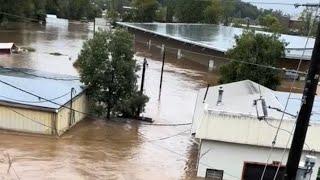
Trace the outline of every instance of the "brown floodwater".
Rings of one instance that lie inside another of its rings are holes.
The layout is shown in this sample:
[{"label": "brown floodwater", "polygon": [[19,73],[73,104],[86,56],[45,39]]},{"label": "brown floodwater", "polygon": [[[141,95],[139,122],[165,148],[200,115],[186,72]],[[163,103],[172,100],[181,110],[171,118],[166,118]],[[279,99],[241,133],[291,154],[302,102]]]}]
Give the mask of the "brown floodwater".
[{"label": "brown floodwater", "polygon": [[[59,138],[19,134],[19,135],[4,131],[0,133],[0,178],[5,179],[129,179],[195,179],[196,169],[197,145],[190,133],[190,125],[180,126],[149,126],[136,121],[107,121],[100,119],[88,119],[83,121]],[[14,42],[19,46],[35,48],[35,52],[7,55],[0,55],[0,66],[34,69],[63,74],[78,75],[77,71],[72,65],[80,51],[83,42],[87,39],[92,37],[92,24],[70,23],[66,20],[52,19],[45,25],[33,23],[11,23],[4,27],[0,27],[0,42]],[[150,98],[143,115],[152,118],[157,123],[179,124],[191,122],[198,89],[205,86],[208,80],[217,77],[212,73],[207,73],[207,69],[193,62],[178,60],[173,56],[168,55],[165,66],[161,98],[158,100],[161,65],[159,50],[149,51],[142,45],[136,44],[136,58],[140,65],[146,56],[149,64],[146,72],[145,89],[144,91]],[[62,54],[62,56],[49,55],[56,52]]]}]

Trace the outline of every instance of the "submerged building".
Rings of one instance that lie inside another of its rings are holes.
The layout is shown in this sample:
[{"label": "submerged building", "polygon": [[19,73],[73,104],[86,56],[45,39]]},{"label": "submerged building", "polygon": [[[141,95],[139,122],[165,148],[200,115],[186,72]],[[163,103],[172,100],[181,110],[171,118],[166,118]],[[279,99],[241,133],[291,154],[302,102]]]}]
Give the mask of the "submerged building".
[{"label": "submerged building", "polygon": [[85,92],[85,88],[78,78],[72,76],[60,75],[25,69],[18,69],[0,68],[0,129],[10,130],[14,131],[50,135],[61,135],[85,117],[88,108],[87,99]]},{"label": "submerged building", "polygon": [[0,43],[0,54],[10,54],[14,51],[18,49],[16,45],[13,43]]},{"label": "submerged building", "polygon": [[[219,66],[229,62],[225,57],[225,53],[235,45],[236,41],[235,37],[241,35],[246,29],[227,26],[223,26],[210,24],[196,24],[174,23],[140,23],[118,22],[120,26],[126,27],[135,34],[136,41],[146,43],[149,48],[151,44],[160,47],[162,44],[176,48],[176,50],[167,50],[170,52],[175,53],[181,56],[189,59],[203,65],[209,66],[210,62],[218,68]],[[296,69],[300,59],[302,57],[302,62],[300,70],[304,72],[308,68],[315,40],[314,38],[309,38],[307,41],[307,37],[281,34],[280,39],[288,43],[288,44],[285,50],[285,56],[278,60],[276,63],[278,68]],[[260,31],[255,31],[258,33],[270,34],[271,33]],[[204,55],[200,57],[199,53]],[[306,48],[304,48],[307,42]]]},{"label": "submerged building", "polygon": [[[273,179],[279,166],[278,179],[283,175],[291,142],[292,134],[295,123],[296,117],[300,107],[302,95],[294,93],[289,96],[289,93],[274,91],[249,80],[243,81],[201,89],[198,94],[192,126],[192,132],[199,141],[198,167],[197,176],[203,177],[213,174],[218,175],[224,179],[260,179],[266,163],[268,167],[263,179]],[[316,110],[320,104],[320,97],[316,97],[309,128],[305,143],[303,154],[301,158],[301,165],[298,174],[298,180],[309,179],[315,180],[318,173],[320,162],[320,144],[319,140],[320,134],[319,111]],[[306,171],[305,159],[312,159],[315,163],[311,171]],[[283,120],[278,132],[279,123],[283,116]],[[271,152],[270,146],[275,142],[274,147]],[[286,109],[284,108],[288,98],[288,105]],[[274,138],[278,130],[277,139]]]}]

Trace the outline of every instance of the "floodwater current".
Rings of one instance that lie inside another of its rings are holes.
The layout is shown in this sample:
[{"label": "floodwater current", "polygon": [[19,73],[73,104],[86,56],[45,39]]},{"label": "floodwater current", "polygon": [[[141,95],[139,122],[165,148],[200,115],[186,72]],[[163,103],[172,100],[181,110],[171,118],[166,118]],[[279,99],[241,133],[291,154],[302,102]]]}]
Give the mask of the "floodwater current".
[{"label": "floodwater current", "polygon": [[[59,138],[19,134],[21,135],[4,132],[0,132],[0,179],[7,179],[126,179],[195,179],[196,169],[197,145],[190,133],[190,125],[178,126],[154,126],[146,125],[136,121],[107,121],[100,119],[88,119],[78,124]],[[58,19],[52,19],[45,25],[33,23],[12,23],[0,28],[0,42],[14,42],[18,47],[33,47],[35,52],[0,56],[0,65],[7,67],[27,68],[61,74],[78,75],[77,71],[73,66],[83,42],[92,37],[92,23],[84,24]],[[191,123],[198,89],[205,85],[206,69],[189,62],[182,62],[175,59],[168,59],[164,69],[162,92],[160,100],[158,99],[161,64],[159,56],[146,51],[137,45],[136,59],[140,65],[146,56],[148,61],[148,67],[146,72],[145,93],[151,98],[145,109],[144,116],[151,117],[157,123],[172,124]],[[52,53],[60,53],[60,56],[52,55]]]}]

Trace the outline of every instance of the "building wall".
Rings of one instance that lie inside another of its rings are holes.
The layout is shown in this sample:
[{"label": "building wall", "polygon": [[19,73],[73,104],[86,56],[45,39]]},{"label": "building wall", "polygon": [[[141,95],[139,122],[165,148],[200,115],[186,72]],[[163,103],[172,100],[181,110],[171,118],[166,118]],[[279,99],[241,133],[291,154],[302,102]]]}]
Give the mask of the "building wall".
[{"label": "building wall", "polygon": [[[223,65],[230,62],[224,58],[226,58],[224,53],[210,49],[182,42],[157,35],[147,32],[145,32],[131,28],[128,28],[129,31],[135,35],[135,39],[136,43],[138,42],[146,44],[150,39],[153,45],[158,45],[160,49],[162,44],[171,47],[178,48],[182,50],[182,57],[185,59],[193,61],[205,66],[209,66],[209,60],[213,60],[217,70]],[[295,70],[299,63],[299,59],[292,59],[282,58],[276,61],[276,67],[281,68],[291,69]],[[301,62],[300,71],[304,71],[308,70],[310,62],[309,60],[305,60]],[[170,53],[177,54],[177,51],[171,51],[167,49]],[[187,52],[187,51],[191,51],[195,53]],[[215,57],[209,57],[213,55]],[[188,50],[184,52],[183,50]]]},{"label": "building wall", "polygon": [[0,106],[0,128],[2,129],[18,131],[25,132],[33,133],[48,134],[52,134],[52,120],[54,116],[54,113],[42,111],[33,110],[20,108],[16,108],[5,106]]},{"label": "building wall", "polygon": [[[223,114],[219,114],[212,112],[205,116],[205,118],[202,118],[199,127],[196,132],[196,137],[200,139],[209,139],[219,141],[242,144],[248,144],[256,146],[263,146],[268,147],[272,142],[277,131],[277,127],[279,126],[279,120],[269,119],[264,120],[260,121],[255,117],[251,117],[239,115]],[[308,146],[305,146],[304,148],[306,151],[308,147],[320,153],[319,139],[320,135],[320,124],[315,122],[310,122],[310,126],[309,126],[305,141]],[[278,148],[283,148],[287,146],[288,139],[292,137],[288,132],[292,131],[295,124],[295,120],[288,120],[284,119],[281,124],[281,128],[277,136],[277,142],[274,146]],[[289,146],[292,144],[290,142]]]},{"label": "building wall", "polygon": [[[75,111],[74,114],[74,118],[75,122],[69,126],[71,109],[66,108],[64,107],[60,109],[57,114],[56,124],[57,130],[57,134],[60,135],[70,128],[70,127],[74,125],[78,122],[82,120],[87,115]],[[85,94],[85,92],[74,99],[72,104],[72,108],[78,111],[83,112],[88,112],[88,107],[87,98]],[[65,106],[70,107],[70,102],[65,105]]]},{"label": "building wall", "polygon": [[[237,179],[241,179],[243,169],[243,165],[245,161],[249,161],[256,162],[265,163],[270,151],[270,148],[266,147],[253,146],[240,144],[222,142],[207,140],[202,140],[200,147],[200,150],[198,158],[198,167],[197,176],[201,177],[205,177],[206,169],[209,168],[213,169],[224,170],[224,179],[230,180]],[[274,161],[281,161],[283,149],[274,149],[271,157],[269,163],[271,163]],[[314,169],[311,180],[315,180],[319,168],[320,162],[320,154],[316,153],[318,160]],[[283,164],[285,164],[287,160],[288,151],[287,149],[283,160]],[[302,156],[301,160],[304,160],[305,151]]]}]

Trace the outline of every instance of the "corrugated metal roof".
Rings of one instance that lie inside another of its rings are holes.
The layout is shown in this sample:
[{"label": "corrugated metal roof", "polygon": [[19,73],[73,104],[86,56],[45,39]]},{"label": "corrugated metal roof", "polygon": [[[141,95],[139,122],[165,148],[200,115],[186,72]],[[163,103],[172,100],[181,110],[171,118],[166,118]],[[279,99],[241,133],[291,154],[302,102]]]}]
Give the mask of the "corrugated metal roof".
[{"label": "corrugated metal roof", "polygon": [[38,98],[2,83],[0,83],[0,102],[10,105],[10,104],[21,105],[32,108],[46,109],[55,111],[54,110],[58,109],[63,105],[70,101],[71,95],[71,88],[76,89],[72,96],[74,97],[78,95],[84,91],[84,87],[77,77],[66,75],[61,75],[32,70],[26,69],[18,69],[0,68],[0,79],[5,82],[9,83],[20,88],[33,93],[41,97],[51,100],[59,105]]},{"label": "corrugated metal roof", "polygon": [[14,43],[0,43],[0,49],[10,49],[14,47]]},{"label": "corrugated metal roof", "polygon": [[[235,36],[239,36],[243,33],[244,29],[227,26],[222,26],[210,24],[195,24],[173,23],[138,23],[118,22],[118,24],[124,26],[155,34],[173,39],[184,42],[219,51],[224,52],[232,48],[235,44]],[[307,39],[307,37],[301,36],[297,36],[282,34],[279,38],[289,43],[286,49],[286,58],[293,59],[300,59],[303,53],[303,49]],[[304,54],[303,59],[307,60],[311,60],[312,50],[315,40],[314,38],[310,38],[307,45],[307,49]],[[255,32],[269,34],[271,33],[260,31]]]},{"label": "corrugated metal roof", "polygon": [[[201,89],[198,95],[192,127],[192,133],[196,133],[196,137],[202,139],[214,140],[235,143],[263,146],[270,146],[278,126],[283,113],[272,109],[268,109],[268,115],[266,119],[267,122],[259,120],[257,116],[256,106],[253,105],[253,101],[260,98],[260,90],[261,96],[266,101],[266,105],[284,110],[285,105],[290,93],[274,91],[249,80],[232,83],[210,87],[205,102],[203,100],[206,88]],[[314,103],[309,130],[306,141],[310,148],[320,152],[320,148],[318,138],[320,135],[320,118],[318,109],[320,105],[320,97],[317,96]],[[289,115],[285,115],[277,140],[276,147],[281,148],[286,147],[287,142],[291,131],[295,124],[295,118]],[[285,111],[294,115],[297,115],[300,108],[302,94],[292,93],[286,110]],[[218,93],[220,86],[224,90],[221,104],[217,105]]]}]

